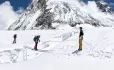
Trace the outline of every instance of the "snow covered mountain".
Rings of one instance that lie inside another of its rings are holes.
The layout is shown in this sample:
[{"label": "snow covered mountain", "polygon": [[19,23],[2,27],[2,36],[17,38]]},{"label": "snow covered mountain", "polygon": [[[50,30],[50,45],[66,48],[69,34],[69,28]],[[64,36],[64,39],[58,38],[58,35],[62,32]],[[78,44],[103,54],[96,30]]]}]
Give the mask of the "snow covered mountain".
[{"label": "snow covered mountain", "polygon": [[114,20],[110,14],[107,18],[105,15],[105,19],[102,15],[99,20],[99,16],[95,17],[91,14],[85,9],[82,8],[84,8],[81,3],[78,2],[74,0],[47,0],[49,1],[45,0],[33,0],[32,2],[27,9],[20,17],[19,19],[8,28],[8,30],[28,30],[49,29],[56,29],[62,26],[63,25],[67,25],[67,24],[71,26],[72,27],[76,26],[78,24],[88,24],[96,26],[113,26]]},{"label": "snow covered mountain", "polygon": [[98,8],[103,12],[113,14],[114,13],[114,9],[109,6],[109,4],[103,1],[97,1],[96,3]]}]

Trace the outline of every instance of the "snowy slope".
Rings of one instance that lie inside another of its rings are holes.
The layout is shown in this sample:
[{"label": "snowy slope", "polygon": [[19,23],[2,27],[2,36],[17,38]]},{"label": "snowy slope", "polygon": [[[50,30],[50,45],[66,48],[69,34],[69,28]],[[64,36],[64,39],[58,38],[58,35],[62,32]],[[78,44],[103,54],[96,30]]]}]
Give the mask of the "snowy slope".
[{"label": "snowy slope", "polygon": [[[4,44],[4,47],[0,47],[1,48],[7,47],[7,51],[9,47],[9,50],[12,55],[12,58],[11,56],[6,50],[5,54],[4,52],[2,52],[1,57],[0,61],[3,61],[3,63],[9,63],[7,64],[0,64],[0,69],[5,70],[39,70],[37,69],[44,70],[84,70],[113,70],[114,58],[114,41],[113,37],[114,33],[114,29],[111,27],[102,27],[96,28],[89,25],[81,25],[84,29],[83,28],[84,32],[83,49],[81,52],[77,51],[78,47],[78,40],[79,32],[78,27],[80,27],[81,26],[77,26],[76,28],[65,30],[47,30],[29,31],[1,31],[1,34],[2,36],[0,40],[0,44]],[[28,46],[32,48],[33,48],[34,43],[32,39],[35,33],[41,34],[41,41],[38,48],[41,50],[37,51],[33,51],[29,49],[26,48],[27,52],[27,59],[25,62],[23,59],[23,51],[19,52],[19,55],[14,51],[12,50],[10,50],[10,48],[12,49],[12,47],[16,49],[26,49],[22,47],[24,46]],[[11,44],[12,38],[11,36],[15,33],[19,34],[18,35],[17,44]],[[5,36],[9,34],[10,33],[9,37]],[[10,61],[12,60],[10,59],[16,59],[16,61],[14,60]],[[20,57],[17,57],[15,55],[16,55]],[[16,57],[14,58],[13,56],[14,56]],[[45,46],[47,47],[42,47]],[[3,51],[5,50],[0,50]],[[3,40],[5,41],[2,41]],[[8,43],[9,42],[11,43]],[[13,61],[15,62],[12,62]],[[10,64],[11,63],[13,64]]]},{"label": "snowy slope", "polygon": [[20,17],[19,19],[8,28],[8,30],[24,30],[28,29],[31,30],[32,28],[32,30],[36,29],[34,30],[43,29],[55,29],[60,27],[64,24],[69,25],[73,27],[77,25],[78,24],[89,24],[95,26],[113,26],[114,20],[112,15],[103,13],[97,6],[98,5],[94,2],[89,1],[87,5],[86,4],[82,4],[82,2],[79,2],[75,0],[47,0],[49,1],[43,0],[33,0],[32,2],[27,9]]},{"label": "snowy slope", "polygon": [[103,12],[107,13],[108,14],[112,14],[113,16],[114,12],[113,8],[111,8],[109,4],[103,1],[97,1],[96,3],[98,8]]}]

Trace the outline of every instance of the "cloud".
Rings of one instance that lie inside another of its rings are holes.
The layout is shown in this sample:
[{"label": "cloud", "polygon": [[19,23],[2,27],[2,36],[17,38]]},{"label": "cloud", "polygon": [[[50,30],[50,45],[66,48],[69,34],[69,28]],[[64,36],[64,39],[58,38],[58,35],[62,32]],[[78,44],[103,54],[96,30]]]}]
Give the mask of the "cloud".
[{"label": "cloud", "polygon": [[9,1],[5,1],[4,3],[0,4],[0,30],[2,30],[6,28],[11,24],[17,20],[20,15],[24,10],[23,8],[19,8],[19,10],[15,11],[14,11],[12,6],[11,5]]},{"label": "cloud", "polygon": [[20,14],[24,12],[25,11],[24,8],[20,7],[19,7],[17,11],[15,12],[19,14]]}]

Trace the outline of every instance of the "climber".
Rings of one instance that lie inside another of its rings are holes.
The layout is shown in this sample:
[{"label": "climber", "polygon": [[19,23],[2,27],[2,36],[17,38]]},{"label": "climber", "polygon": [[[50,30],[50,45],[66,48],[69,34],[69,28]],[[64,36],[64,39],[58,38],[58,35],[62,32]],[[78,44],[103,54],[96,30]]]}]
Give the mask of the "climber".
[{"label": "climber", "polygon": [[38,50],[37,47],[38,42],[40,42],[40,38],[39,40],[40,36],[41,35],[35,35],[34,40],[35,43],[34,50]]},{"label": "climber", "polygon": [[84,33],[83,32],[82,27],[80,27],[80,31],[79,38],[79,49],[77,50],[81,51],[82,49],[82,42]]},{"label": "climber", "polygon": [[17,43],[16,42],[17,34],[14,34],[13,39],[14,37],[13,44]]}]

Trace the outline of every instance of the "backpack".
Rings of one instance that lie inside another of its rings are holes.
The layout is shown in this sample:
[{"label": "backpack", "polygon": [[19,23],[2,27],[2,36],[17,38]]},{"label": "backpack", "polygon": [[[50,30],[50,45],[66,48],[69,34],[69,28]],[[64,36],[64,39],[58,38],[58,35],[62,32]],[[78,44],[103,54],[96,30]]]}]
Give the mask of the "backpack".
[{"label": "backpack", "polygon": [[16,34],[12,37],[16,38],[18,36]]},{"label": "backpack", "polygon": [[38,35],[38,38],[40,38],[40,35]]}]

